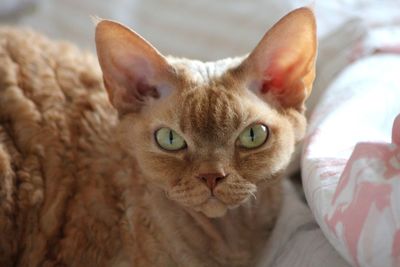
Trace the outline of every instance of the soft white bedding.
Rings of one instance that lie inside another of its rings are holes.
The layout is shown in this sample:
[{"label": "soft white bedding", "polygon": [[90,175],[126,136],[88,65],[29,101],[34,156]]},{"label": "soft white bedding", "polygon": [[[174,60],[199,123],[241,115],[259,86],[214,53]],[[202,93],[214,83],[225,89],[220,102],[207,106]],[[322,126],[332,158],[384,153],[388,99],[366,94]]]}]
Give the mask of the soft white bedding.
[{"label": "soft white bedding", "polygon": [[[316,107],[311,114],[310,124],[304,146],[301,164],[304,188],[308,202],[315,218],[326,236],[333,245],[348,262],[355,266],[382,267],[400,266],[400,141],[398,136],[400,132],[400,18],[398,6],[400,2],[385,1],[369,5],[367,0],[364,8],[353,10],[361,20],[346,23],[339,31],[331,36],[330,46],[342,47],[341,51],[330,57],[334,59],[328,64],[330,58],[323,58],[323,64],[332,72],[340,70],[340,74],[335,76],[332,82],[324,84],[320,83],[318,89],[323,88],[318,98],[314,98]],[[357,39],[345,27],[355,27],[359,30],[354,32]]]},{"label": "soft white bedding", "polygon": [[273,233],[271,240],[260,260],[258,267],[346,267],[350,266],[338,253],[331,245],[325,237],[319,226],[316,222],[310,210],[304,200],[298,196],[291,184],[286,183],[284,192],[285,196],[283,209]]},{"label": "soft white bedding", "polygon": [[[303,184],[309,205],[318,223],[329,240],[340,253],[355,266],[370,266],[383,267],[400,266],[400,137],[400,81],[399,77],[400,63],[400,55],[385,54],[372,56],[358,61],[347,68],[331,85],[313,112],[304,148],[302,162]],[[392,126],[397,115],[397,124]]]}]

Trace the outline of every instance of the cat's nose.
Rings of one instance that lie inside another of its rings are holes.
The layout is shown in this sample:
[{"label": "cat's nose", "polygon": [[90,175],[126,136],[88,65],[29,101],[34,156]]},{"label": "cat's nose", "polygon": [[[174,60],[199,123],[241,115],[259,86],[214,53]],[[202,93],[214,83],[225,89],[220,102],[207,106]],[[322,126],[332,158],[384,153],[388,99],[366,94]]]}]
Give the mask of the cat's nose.
[{"label": "cat's nose", "polygon": [[196,177],[206,184],[208,188],[209,188],[212,192],[218,183],[219,183],[226,178],[226,175],[223,173],[204,173],[200,174]]}]

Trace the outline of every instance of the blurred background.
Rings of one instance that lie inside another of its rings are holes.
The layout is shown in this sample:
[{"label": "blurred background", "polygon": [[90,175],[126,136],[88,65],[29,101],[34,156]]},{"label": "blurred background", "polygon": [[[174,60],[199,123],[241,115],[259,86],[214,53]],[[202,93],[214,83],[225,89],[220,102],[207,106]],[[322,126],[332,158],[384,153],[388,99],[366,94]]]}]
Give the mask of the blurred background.
[{"label": "blurred background", "polygon": [[317,17],[319,46],[319,52],[317,64],[317,76],[313,91],[307,105],[310,113],[325,89],[341,70],[354,61],[380,51],[400,52],[400,0],[257,0],[199,0],[193,1],[181,0],[14,0],[0,0],[0,24],[16,25],[31,28],[52,38],[71,41],[86,50],[95,51],[94,40],[94,25],[89,16],[97,16],[118,21],[132,28],[149,41],[164,54],[203,60],[213,60],[231,56],[243,55],[251,51],[266,31],[281,17],[295,8],[302,6],[310,6],[314,8]]},{"label": "blurred background", "polygon": [[[94,26],[90,19],[91,14],[104,18],[116,20],[129,26],[139,33],[156,46],[162,53],[207,60],[212,60],[229,56],[241,55],[251,50],[270,26],[286,13],[297,7],[306,5],[314,6],[318,20],[318,33],[321,40],[338,30],[349,21],[356,20],[373,24],[387,24],[400,23],[400,0],[313,0],[209,0],[186,1],[182,0],[70,0],[0,0],[0,20],[1,24],[20,25],[32,28],[53,38],[68,40],[78,44],[81,48],[94,50]],[[355,39],[360,36],[355,32],[349,35],[348,39]]]}]

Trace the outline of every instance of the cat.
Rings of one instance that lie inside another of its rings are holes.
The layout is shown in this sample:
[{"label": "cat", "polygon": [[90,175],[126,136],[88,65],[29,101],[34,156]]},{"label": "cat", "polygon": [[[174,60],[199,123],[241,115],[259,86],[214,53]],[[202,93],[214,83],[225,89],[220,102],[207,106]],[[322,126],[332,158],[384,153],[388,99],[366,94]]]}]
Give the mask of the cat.
[{"label": "cat", "polygon": [[268,246],[268,239],[277,219],[282,201],[281,180],[295,146],[303,137],[306,125],[304,102],[310,94],[314,78],[317,45],[315,17],[309,8],[300,8],[289,13],[270,29],[251,53],[245,56],[204,63],[199,61],[164,56],[138,34],[116,22],[101,19],[96,26],[96,44],[99,66],[95,58],[69,44],[52,42],[40,35],[29,31],[2,27],[0,34],[0,266],[255,266],[259,254]]}]

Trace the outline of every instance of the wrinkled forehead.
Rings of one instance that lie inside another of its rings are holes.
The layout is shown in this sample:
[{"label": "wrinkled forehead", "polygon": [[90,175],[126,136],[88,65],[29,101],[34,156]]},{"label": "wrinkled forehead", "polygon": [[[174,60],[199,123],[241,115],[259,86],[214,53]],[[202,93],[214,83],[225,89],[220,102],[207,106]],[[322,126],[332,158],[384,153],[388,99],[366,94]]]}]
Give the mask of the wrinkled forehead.
[{"label": "wrinkled forehead", "polygon": [[234,132],[244,123],[249,115],[241,98],[242,89],[236,80],[226,75],[226,71],[239,65],[243,58],[234,58],[232,59],[226,59],[214,62],[208,62],[204,63],[196,60],[174,59],[173,64],[178,68],[180,75],[184,76],[186,83],[182,91],[177,107],[179,116],[179,126],[182,131],[186,133],[190,133],[190,136],[201,143],[206,142],[219,143],[221,144],[227,141]]},{"label": "wrinkled forehead", "polygon": [[238,97],[232,92],[215,85],[211,87],[203,87],[194,89],[184,95],[180,104],[180,118],[179,125],[181,130],[186,133],[190,133],[193,138],[200,142],[215,142],[223,144],[228,140],[232,133],[236,131],[246,119],[248,114],[240,102]]}]

